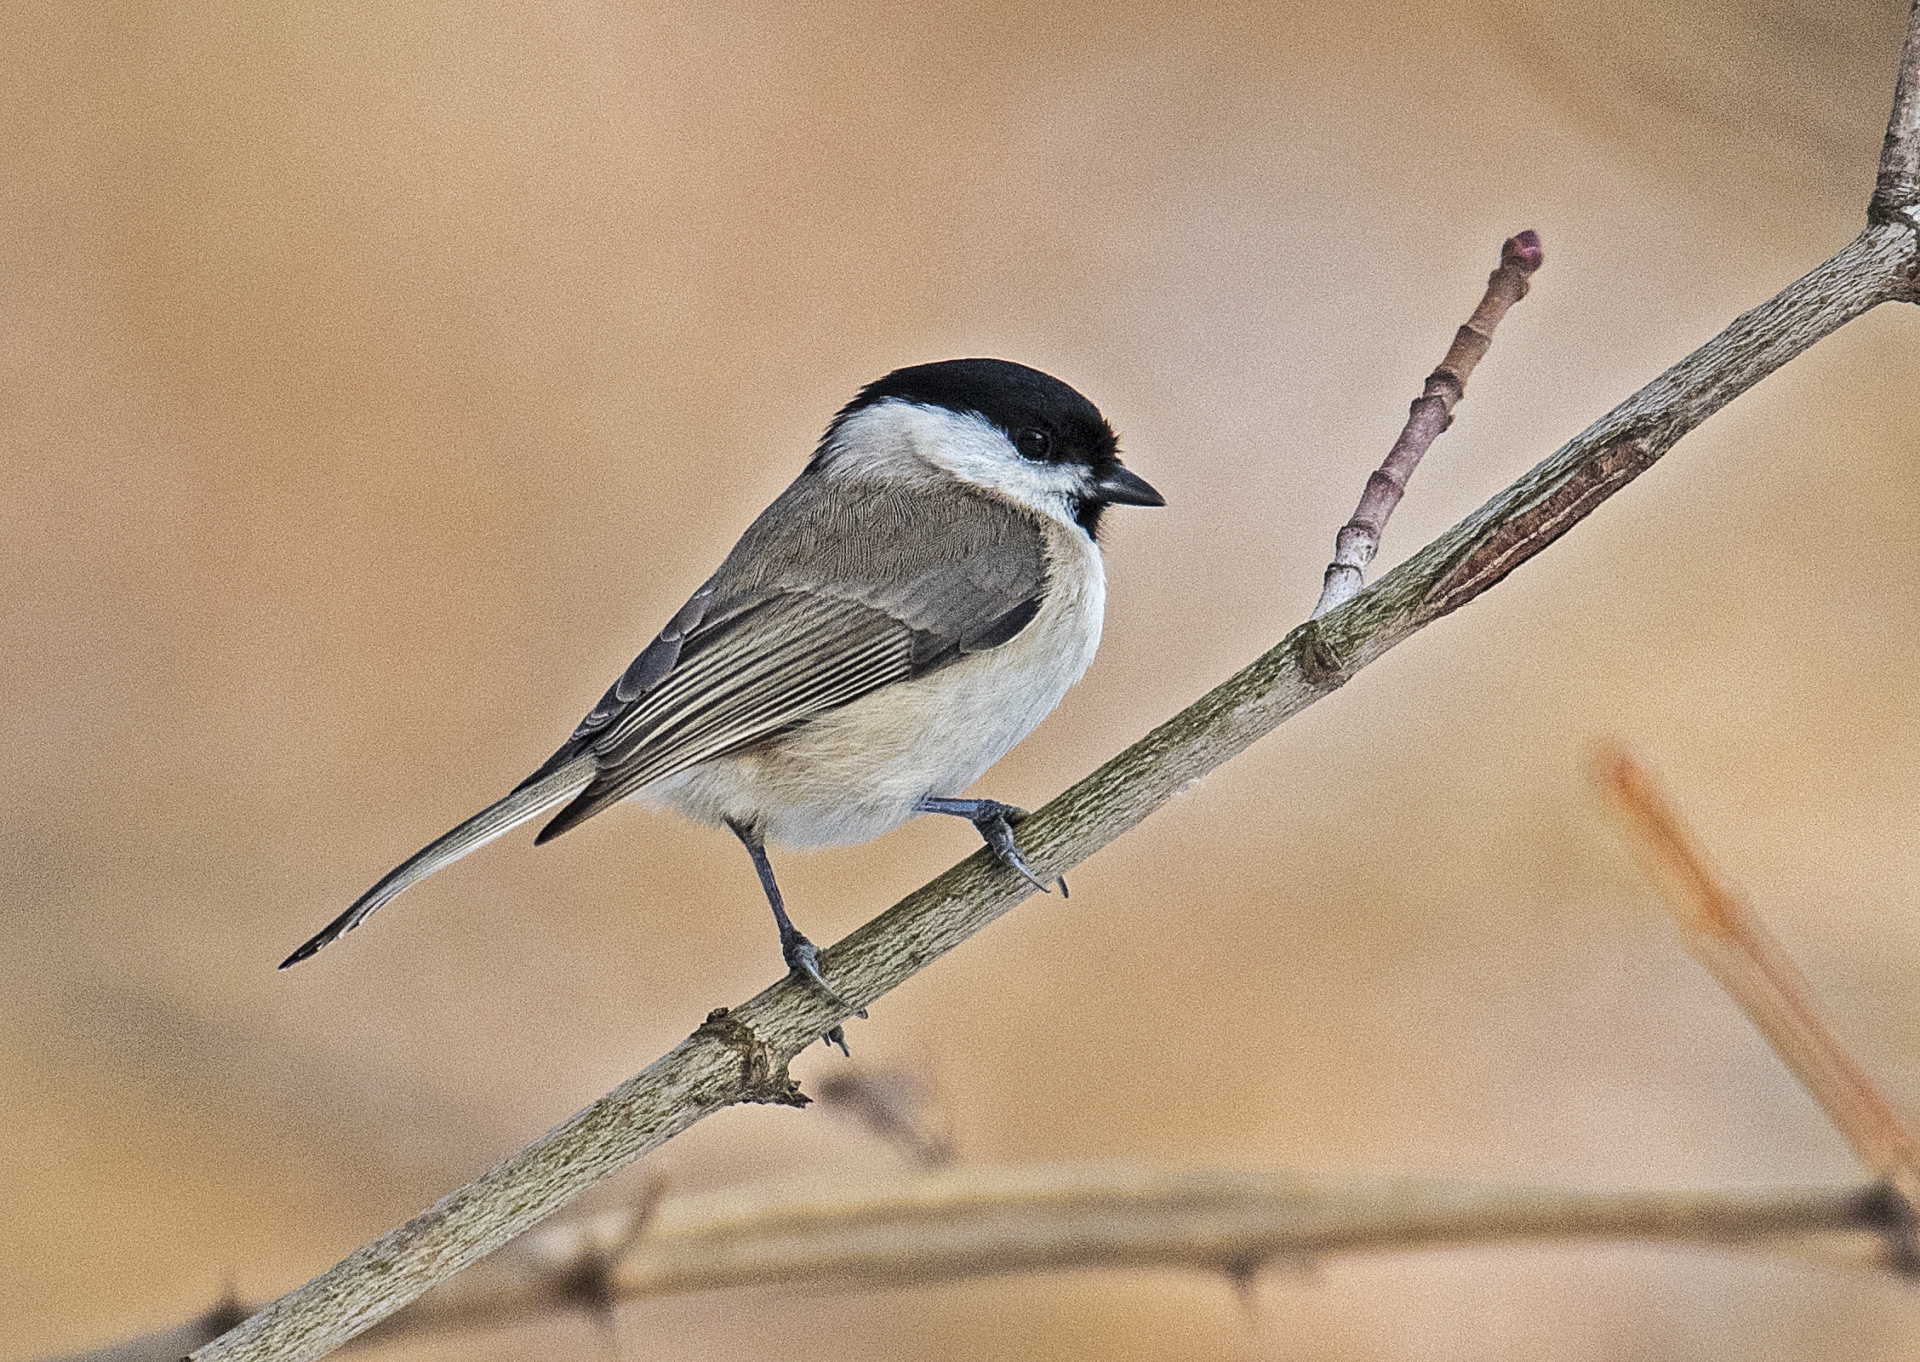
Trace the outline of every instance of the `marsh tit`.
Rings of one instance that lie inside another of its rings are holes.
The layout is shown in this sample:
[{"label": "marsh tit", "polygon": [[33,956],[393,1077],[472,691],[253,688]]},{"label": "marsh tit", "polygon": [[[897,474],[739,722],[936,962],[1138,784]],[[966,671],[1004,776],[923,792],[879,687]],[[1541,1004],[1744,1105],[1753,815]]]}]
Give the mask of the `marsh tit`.
[{"label": "marsh tit", "polygon": [[306,960],[413,884],[525,822],[559,808],[535,839],[543,844],[627,796],[732,831],[746,847],[776,918],[784,961],[829,991],[812,944],[792,925],[775,882],[765,843],[813,847],[869,841],[923,812],[967,817],[1002,864],[1046,890],[1021,857],[1012,832],[1021,810],[961,794],[1045,717],[1090,665],[1101,635],[1106,585],[1097,534],[1108,506],[1163,506],[1159,492],[1120,463],[1115,433],[1093,404],[1068,385],[1031,368],[998,359],[965,359],[902,368],[863,388],[832,420],[804,471],[751,525],[720,566],[606,692],[560,748],[515,790],[408,858],[281,964]]}]

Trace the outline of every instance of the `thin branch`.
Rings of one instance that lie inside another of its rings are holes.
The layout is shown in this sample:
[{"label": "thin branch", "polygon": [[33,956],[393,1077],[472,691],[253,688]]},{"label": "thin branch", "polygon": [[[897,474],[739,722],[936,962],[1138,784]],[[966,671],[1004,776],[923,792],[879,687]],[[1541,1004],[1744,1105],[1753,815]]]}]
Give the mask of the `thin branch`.
[{"label": "thin branch", "polygon": [[1412,402],[1406,423],[1382,464],[1369,478],[1352,519],[1337,532],[1335,554],[1324,575],[1322,593],[1310,617],[1319,618],[1356,596],[1364,586],[1364,570],[1377,552],[1388,521],[1428,448],[1451,425],[1453,409],[1464,395],[1468,379],[1491,345],[1493,332],[1510,307],[1526,297],[1531,276],[1545,260],[1538,233],[1528,229],[1503,242],[1499,266],[1489,275],[1486,291],[1468,322],[1459,329],[1445,357],[1424,383],[1422,395]]},{"label": "thin branch", "polygon": [[[1063,874],[1135,826],[1181,791],[1423,628],[1488,590],[1645,471],[1689,431],[1811,345],[1885,300],[1908,297],[1920,268],[1913,223],[1904,215],[1872,224],[1831,259],[1733,323],[1347,605],[1298,627],[1264,656],[1068,790],[1021,826],[1027,861],[1044,880]],[[822,963],[844,1003],[785,978],[735,1010],[717,1009],[689,1038],[635,1077],[411,1221],[368,1244],[193,1356],[198,1362],[300,1362],[319,1357],[533,1226],[588,1188],[713,1112],[738,1102],[802,1103],[786,1065],[801,1049],[1003,915],[1030,894],[1025,882],[981,853],[949,870],[827,951]]]},{"label": "thin branch", "polygon": [[1694,838],[1648,772],[1626,752],[1613,749],[1601,756],[1601,786],[1628,824],[1666,904],[1682,928],[1687,948],[1735,1001],[1810,1093],[1864,1163],[1885,1178],[1906,1204],[1909,1225],[1920,1208],[1920,1145],[1875,1083],[1828,1028],[1813,993],[1796,967],[1734,887],[1716,874]]},{"label": "thin branch", "polygon": [[[1920,224],[1916,211],[1920,206],[1920,0],[1911,0],[1909,20],[1896,82],[1893,106],[1884,140],[1874,191],[1869,206],[1869,222],[1877,224],[1900,223],[1911,226]],[[1910,277],[1910,284],[1920,283],[1920,273]]]},{"label": "thin branch", "polygon": [[[1493,1186],[1440,1179],[1310,1178],[1263,1170],[1157,1170],[1106,1166],[953,1169],[894,1176],[852,1188],[828,1185],[744,1189],[671,1199],[654,1209],[529,1236],[527,1251],[501,1256],[420,1300],[354,1340],[354,1347],[505,1326],[621,1303],[719,1289],[798,1283],[879,1288],[1053,1270],[1184,1270],[1219,1274],[1230,1281],[1338,1255],[1539,1242],[1619,1242],[1794,1254],[1848,1269],[1884,1272],[1897,1266],[1888,1244],[1902,1219],[1883,1188],[1631,1193]],[[178,1328],[66,1358],[60,1362],[175,1362],[186,1334]],[[599,1274],[599,1294],[587,1299],[575,1288],[585,1266]]]},{"label": "thin branch", "polygon": [[[1493,1186],[1441,1179],[1344,1177],[1312,1178],[1265,1170],[1021,1167],[948,1169],[897,1176],[851,1188],[736,1190],[669,1203],[611,1280],[620,1301],[768,1283],[897,1286],[1047,1270],[1188,1269],[1234,1277],[1271,1267],[1291,1268],[1326,1256],[1516,1242],[1607,1240],[1795,1250],[1808,1236],[1852,1232],[1852,1243],[1828,1245],[1827,1260],[1884,1272],[1893,1264],[1884,1239],[1901,1223],[1883,1188],[1830,1188],[1767,1192],[1624,1193]],[[420,1326],[437,1328],[466,1317],[471,1305],[448,1295],[437,1320],[423,1315]]]}]

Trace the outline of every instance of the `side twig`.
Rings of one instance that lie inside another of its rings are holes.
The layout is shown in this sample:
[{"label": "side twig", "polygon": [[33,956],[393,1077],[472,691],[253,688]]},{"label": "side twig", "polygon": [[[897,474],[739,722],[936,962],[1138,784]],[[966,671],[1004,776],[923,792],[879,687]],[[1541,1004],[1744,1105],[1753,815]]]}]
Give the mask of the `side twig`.
[{"label": "side twig", "polygon": [[1904,1204],[1910,1225],[1920,1207],[1920,1146],[1883,1093],[1829,1029],[1808,983],[1739,893],[1714,872],[1698,844],[1648,772],[1624,750],[1603,753],[1599,773],[1602,788],[1626,822],[1666,904],[1682,928],[1686,946],[1744,1012],[1809,1092],[1864,1163],[1886,1179]]},{"label": "side twig", "polygon": [[1425,381],[1422,394],[1412,402],[1405,425],[1380,467],[1370,476],[1352,519],[1337,532],[1334,557],[1325,573],[1322,592],[1309,618],[1316,619],[1352,599],[1364,587],[1364,570],[1376,555],[1387,523],[1427,450],[1452,423],[1452,411],[1464,394],[1467,381],[1491,345],[1494,330],[1509,309],[1527,295],[1530,277],[1545,260],[1539,234],[1527,229],[1503,242],[1499,266],[1490,274],[1485,293],[1468,322],[1459,328],[1445,357]]},{"label": "side twig", "polygon": [[[645,1209],[545,1231],[361,1334],[353,1346],[498,1328],[615,1304],[704,1291],[774,1284],[882,1288],[1038,1271],[1142,1269],[1210,1272],[1236,1284],[1263,1270],[1295,1268],[1328,1257],[1478,1245],[1553,1242],[1624,1242],[1795,1255],[1840,1268],[1884,1273],[1892,1265],[1887,1241],[1901,1219],[1884,1188],[1812,1188],[1754,1192],[1601,1192],[1489,1185],[1430,1178],[1302,1177],[1274,1171],[1041,1166],[928,1170],[844,1185],[818,1184],[738,1189],[666,1200],[647,1219]],[[174,1362],[181,1352],[181,1329],[63,1358],[59,1362]],[[585,1264],[598,1284],[590,1296],[576,1289]]]},{"label": "side twig", "polygon": [[[1883,144],[1875,187],[1869,206],[1869,223],[1920,226],[1920,0],[1910,0],[1909,21],[1897,76],[1893,110]],[[1909,277],[1910,290],[1920,286],[1920,270]]]},{"label": "side twig", "polygon": [[[1920,270],[1913,202],[1870,224],[1835,256],[1729,326],[1345,606],[1292,630],[1275,648],[1050,803],[1021,827],[1028,862],[1044,880],[1059,876],[1134,827],[1181,791],[1429,624],[1476,598],[1546,547],[1653,464],[1688,432],[1807,348],[1883,301],[1913,298]],[[1025,882],[979,852],[860,928],[825,954],[823,964],[844,1002],[836,1005],[816,989],[783,980],[736,1009],[719,1009],[685,1041],[636,1076],[526,1148],[194,1354],[197,1362],[301,1362],[321,1356],[547,1217],[578,1194],[715,1111],[738,1102],[801,1103],[785,1066],[801,1049],[1003,915],[1030,894]],[[1903,166],[1920,132],[1911,104],[1920,96],[1920,43],[1911,34],[1885,155],[1897,193],[1910,183]]]}]

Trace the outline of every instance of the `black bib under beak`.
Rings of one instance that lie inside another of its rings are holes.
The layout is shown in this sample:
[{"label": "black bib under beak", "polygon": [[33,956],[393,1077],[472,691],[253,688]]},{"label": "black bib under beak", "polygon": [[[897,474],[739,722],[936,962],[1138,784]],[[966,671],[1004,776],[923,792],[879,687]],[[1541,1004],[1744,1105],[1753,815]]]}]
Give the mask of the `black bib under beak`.
[{"label": "black bib under beak", "polygon": [[1122,466],[1114,465],[1094,483],[1094,491],[1100,501],[1107,504],[1158,507],[1166,504],[1163,496],[1145,480]]}]

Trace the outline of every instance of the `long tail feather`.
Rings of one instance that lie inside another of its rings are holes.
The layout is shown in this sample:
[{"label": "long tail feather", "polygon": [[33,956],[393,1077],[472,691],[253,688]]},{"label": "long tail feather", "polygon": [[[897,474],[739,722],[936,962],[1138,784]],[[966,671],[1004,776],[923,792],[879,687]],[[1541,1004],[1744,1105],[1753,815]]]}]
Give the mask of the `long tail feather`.
[{"label": "long tail feather", "polygon": [[520,788],[444,834],[393,869],[344,912],[284,960],[278,968],[285,969],[307,959],[360,924],[367,916],[414,884],[509,831],[573,797],[589,783],[593,774],[593,760],[585,757]]}]

